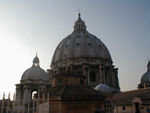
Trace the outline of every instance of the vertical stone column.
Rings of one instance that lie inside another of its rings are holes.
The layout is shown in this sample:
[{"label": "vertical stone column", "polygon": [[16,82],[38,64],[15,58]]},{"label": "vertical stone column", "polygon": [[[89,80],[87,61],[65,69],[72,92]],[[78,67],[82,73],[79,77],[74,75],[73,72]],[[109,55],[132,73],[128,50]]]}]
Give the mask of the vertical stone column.
[{"label": "vertical stone column", "polygon": [[[86,71],[86,67],[87,66],[83,65],[83,74],[86,78],[87,72]],[[83,84],[87,85],[87,80],[85,78],[84,82],[86,82]]]},{"label": "vertical stone column", "polygon": [[109,65],[108,64],[105,71],[106,75],[105,74],[106,78],[105,80],[107,85],[111,86],[112,82],[111,71],[111,69]]},{"label": "vertical stone column", "polygon": [[[45,96],[42,95],[45,95],[47,91],[46,85],[40,85],[38,88],[38,95],[37,102],[36,111],[37,109],[36,113],[39,113],[40,109],[40,107],[39,107],[41,103],[43,103],[45,100]],[[44,97],[44,99],[42,98]]]},{"label": "vertical stone column", "polygon": [[118,69],[117,67],[116,74],[117,84],[117,88],[119,88],[120,89],[118,76]]},{"label": "vertical stone column", "polygon": [[[46,85],[40,85],[38,90],[39,90],[39,93],[41,96],[40,96],[41,98],[40,98],[40,102],[41,100],[45,100],[45,99],[43,99],[43,97],[46,94],[47,91],[47,89],[46,89]],[[44,102],[44,101],[41,101]],[[44,97],[44,98],[46,98]]]},{"label": "vertical stone column", "polygon": [[115,68],[115,75],[116,81],[115,79],[116,83],[116,88],[120,89],[118,88],[121,88],[119,86],[118,73],[118,68]]},{"label": "vertical stone column", "polygon": [[111,67],[111,77],[112,83],[111,81],[111,86],[114,87],[114,78],[113,69]]},{"label": "vertical stone column", "polygon": [[24,104],[28,104],[29,98],[29,86],[28,85],[24,85],[23,90],[23,102]]},{"label": "vertical stone column", "polygon": [[102,66],[100,64],[98,67],[98,79],[99,83],[101,83],[103,78],[102,77]]},{"label": "vertical stone column", "polygon": [[20,84],[17,84],[16,87],[16,96],[15,107],[15,111],[19,112],[21,104],[20,101],[21,103],[20,93],[21,95],[20,88]]},{"label": "vertical stone column", "polygon": [[88,86],[90,86],[90,71],[88,67],[87,72],[87,78]]},{"label": "vertical stone column", "polygon": [[103,69],[101,65],[101,83],[105,82],[104,81],[103,74]]},{"label": "vertical stone column", "polygon": [[20,100],[20,88],[18,83],[16,86],[16,102],[18,103]]},{"label": "vertical stone column", "polygon": [[107,82],[108,80],[107,84],[112,87],[112,83],[113,81],[111,70],[112,72],[111,66],[108,66],[107,73],[107,78],[108,76]]},{"label": "vertical stone column", "polygon": [[113,68],[112,72],[113,84],[114,89],[116,86],[116,76],[114,71],[115,71]]},{"label": "vertical stone column", "polygon": [[83,71],[85,78],[86,76],[85,83],[87,85],[89,85],[90,81],[89,80],[89,66],[87,65],[83,65]]},{"label": "vertical stone column", "polygon": [[102,67],[102,71],[103,83],[105,84],[106,83],[105,78],[105,67]]},{"label": "vertical stone column", "polygon": [[39,86],[38,91],[38,95],[37,100],[36,111],[37,109],[36,113],[39,113],[39,111],[40,99],[41,90]]},{"label": "vertical stone column", "polygon": [[105,69],[105,82],[108,86],[109,84],[109,70],[107,66]]},{"label": "vertical stone column", "polygon": [[86,65],[83,65],[83,75],[86,76],[87,74],[86,69]]}]

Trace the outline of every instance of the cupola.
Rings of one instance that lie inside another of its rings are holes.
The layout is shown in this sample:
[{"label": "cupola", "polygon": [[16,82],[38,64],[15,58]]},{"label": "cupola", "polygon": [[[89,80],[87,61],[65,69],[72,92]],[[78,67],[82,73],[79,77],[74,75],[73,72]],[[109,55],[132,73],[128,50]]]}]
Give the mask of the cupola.
[{"label": "cupola", "polygon": [[147,68],[147,72],[143,74],[143,76],[141,78],[141,82],[138,86],[138,88],[145,88],[150,87],[150,61],[148,61]]},{"label": "cupola", "polygon": [[46,72],[40,67],[39,63],[40,61],[37,55],[36,55],[34,59],[33,58],[33,63],[31,67],[24,72],[21,79],[21,83],[25,83],[23,84],[28,83],[33,83],[31,84],[38,83],[48,83],[50,81],[48,76]]}]

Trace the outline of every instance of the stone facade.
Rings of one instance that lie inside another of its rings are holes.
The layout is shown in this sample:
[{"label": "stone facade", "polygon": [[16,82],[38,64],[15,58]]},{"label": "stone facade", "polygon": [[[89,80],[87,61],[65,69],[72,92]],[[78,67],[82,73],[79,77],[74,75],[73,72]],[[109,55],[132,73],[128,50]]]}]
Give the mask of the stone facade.
[{"label": "stone facade", "polygon": [[102,41],[95,36],[91,34],[86,30],[86,26],[84,22],[81,18],[79,13],[79,17],[77,21],[75,22],[74,29],[73,33],[63,39],[57,47],[54,53],[51,64],[51,68],[49,71],[49,75],[52,76],[56,74],[66,70],[66,68],[75,73],[77,73],[84,76],[86,85],[94,87],[100,83],[102,83],[106,84],[110,86],[114,92],[116,92],[120,91],[119,83],[118,78],[118,69],[113,66],[111,56],[107,48]]},{"label": "stone facade", "polygon": [[150,113],[150,88],[141,88],[139,89],[128,91],[118,93],[109,95],[105,100],[105,101],[109,101],[111,106],[107,107],[107,109],[113,109],[112,112],[106,112],[109,113]]},{"label": "stone facade", "polygon": [[118,69],[114,67],[112,59],[110,54],[107,48],[102,41],[95,36],[91,34],[86,30],[86,26],[84,22],[81,18],[79,13],[78,19],[75,23],[74,27],[74,31],[70,35],[63,39],[57,47],[54,53],[51,64],[51,69],[48,69],[47,73],[40,67],[39,63],[39,59],[36,54],[36,56],[33,61],[33,65],[23,73],[22,77],[19,84],[16,84],[16,97],[13,108],[14,112],[26,112],[31,113],[35,112],[37,113],[42,112],[44,104],[46,108],[48,102],[50,111],[46,111],[44,112],[57,113],[67,113],[65,112],[74,113],[80,113],[78,112],[87,113],[93,113],[97,111],[103,111],[104,105],[103,107],[103,102],[106,96],[106,95],[99,91],[94,90],[95,86],[101,83],[106,84],[110,87],[112,92],[119,92],[120,90],[118,78]]},{"label": "stone facade", "polygon": [[[33,63],[32,67],[26,70],[23,74],[21,79],[20,84],[16,84],[16,96],[13,108],[14,113],[15,112],[32,112],[33,108],[35,108],[34,101],[35,101],[34,98],[37,98],[35,99],[41,98],[43,94],[48,94],[49,90],[48,89],[50,85],[50,81],[48,76],[44,70],[40,68],[39,64],[39,60],[37,56],[36,56],[33,61]],[[34,93],[35,92],[37,93]],[[31,111],[28,111],[29,110]]]},{"label": "stone facade", "polygon": [[[36,54],[36,56],[33,61],[33,65],[23,73],[22,77],[19,84],[16,84],[16,91],[15,100],[11,104],[13,113],[69,113],[150,113],[150,88],[149,90],[150,82],[150,61],[147,66],[149,70],[141,77],[141,82],[138,86],[139,89],[133,90],[134,91],[120,92],[118,76],[118,68],[115,68],[110,54],[107,48],[102,41],[95,36],[91,34],[86,30],[86,26],[84,22],[81,18],[79,13],[78,19],[75,23],[74,27],[74,31],[70,35],[63,39],[57,47],[54,53],[51,64],[51,68],[46,72],[40,67],[39,63],[39,59]],[[95,85],[98,87],[94,89]]]}]

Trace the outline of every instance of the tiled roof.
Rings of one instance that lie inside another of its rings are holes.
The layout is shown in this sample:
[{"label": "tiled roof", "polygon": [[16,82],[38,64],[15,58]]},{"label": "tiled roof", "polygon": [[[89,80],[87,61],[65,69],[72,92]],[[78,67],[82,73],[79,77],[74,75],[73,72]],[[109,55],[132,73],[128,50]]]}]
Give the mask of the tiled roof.
[{"label": "tiled roof", "polygon": [[118,93],[114,94],[111,98],[112,99],[112,103],[115,105],[128,105],[132,104],[133,99],[136,97],[141,99],[143,105],[144,104],[150,104],[150,88],[145,88],[147,89],[140,89],[134,90],[123,92]]},{"label": "tiled roof", "polygon": [[50,90],[50,95],[51,99],[53,97],[59,97],[63,99],[75,98],[78,99],[82,100],[83,99],[90,99],[88,100],[93,99],[97,99],[104,100],[106,96],[101,92],[99,91],[97,91],[92,88],[81,86],[58,86],[56,87],[52,87]]}]

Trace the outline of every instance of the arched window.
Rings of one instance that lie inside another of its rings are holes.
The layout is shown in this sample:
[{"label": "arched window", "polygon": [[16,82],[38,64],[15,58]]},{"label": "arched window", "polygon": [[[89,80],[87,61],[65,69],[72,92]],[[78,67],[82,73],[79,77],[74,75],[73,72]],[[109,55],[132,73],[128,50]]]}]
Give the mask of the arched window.
[{"label": "arched window", "polygon": [[112,113],[113,110],[112,107],[111,103],[109,101],[105,101],[104,105],[104,109],[106,113]]},{"label": "arched window", "polygon": [[35,99],[37,96],[37,91],[33,91],[32,94],[32,99]]},{"label": "arched window", "polygon": [[31,113],[36,112],[36,100],[38,97],[38,92],[35,90],[34,89],[31,93],[32,98],[31,96],[32,100],[32,102],[30,104],[30,111]]},{"label": "arched window", "polygon": [[82,79],[80,79],[80,84],[83,85],[84,84],[84,80]]},{"label": "arched window", "polygon": [[96,72],[94,71],[90,71],[89,76],[90,74],[90,81],[95,82],[96,80]]}]

